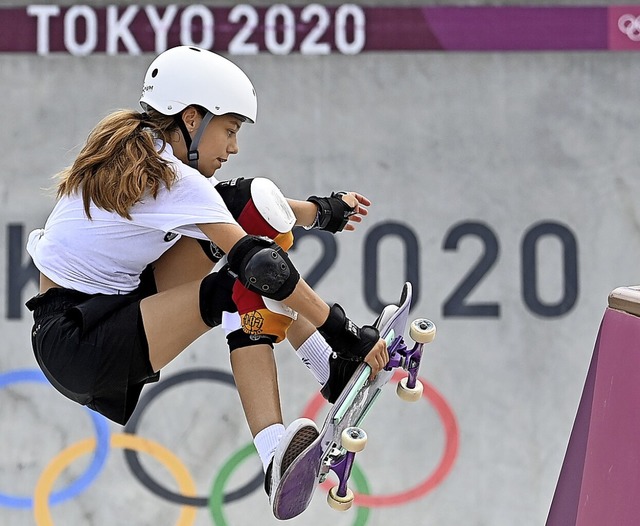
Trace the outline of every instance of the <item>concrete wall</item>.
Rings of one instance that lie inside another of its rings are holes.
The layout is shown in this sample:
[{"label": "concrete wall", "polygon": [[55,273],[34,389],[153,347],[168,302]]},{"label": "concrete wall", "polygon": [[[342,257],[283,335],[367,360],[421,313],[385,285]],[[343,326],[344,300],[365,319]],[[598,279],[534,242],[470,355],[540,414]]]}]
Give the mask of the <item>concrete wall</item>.
[{"label": "concrete wall", "polygon": [[[413,314],[434,319],[439,331],[420,370],[431,397],[407,408],[388,391],[368,423],[370,443],[359,464],[370,494],[369,507],[340,515],[326,507],[319,491],[309,511],[291,524],[387,524],[389,520],[448,526],[542,525],[549,509],[608,293],[615,287],[637,283],[640,256],[638,176],[640,54],[599,51],[565,52],[425,52],[365,52],[352,56],[259,55],[233,57],[252,77],[259,95],[259,121],[240,132],[241,153],[220,173],[220,177],[272,177],[289,196],[302,198],[339,189],[356,189],[373,200],[370,216],[358,231],[337,237],[337,254],[317,283],[318,292],[329,301],[340,301],[359,324],[373,320],[377,303],[395,301],[408,269],[419,295]],[[189,370],[221,381],[198,380],[192,376],[153,399],[138,420],[137,434],[169,450],[140,455],[146,473],[164,488],[183,494],[191,477],[200,506],[189,510],[149,491],[138,470],[131,471],[118,442],[122,428],[90,420],[90,415],[35,379],[16,372],[36,368],[29,345],[30,315],[21,304],[37,291],[23,247],[28,230],[42,225],[54,202],[50,189],[53,174],[70,162],[95,122],[114,108],[136,107],[142,76],[154,54],[77,57],[64,52],[43,56],[32,53],[0,53],[0,92],[3,96],[0,171],[0,297],[0,400],[0,523],[10,525],[51,524],[99,526],[117,524],[273,524],[263,490],[244,491],[260,470],[256,456],[241,459],[250,439],[236,395],[227,383],[228,358],[222,334],[213,330],[163,371],[164,381]],[[303,413],[318,387],[285,343],[277,351],[286,421]],[[53,473],[66,467],[60,452],[96,435],[102,436],[99,449],[108,459],[84,454],[57,478]],[[322,244],[306,237],[293,257],[307,274],[324,255]],[[219,492],[227,467],[233,470],[223,493],[239,488],[248,495],[219,507]],[[71,498],[47,507],[47,479],[55,479],[54,490]],[[162,464],[172,453],[186,472],[174,476]],[[462,286],[473,269],[474,288],[466,294]],[[365,250],[379,254],[375,269],[365,258]],[[212,512],[205,503],[213,491]],[[478,269],[482,257],[488,268]]]}]

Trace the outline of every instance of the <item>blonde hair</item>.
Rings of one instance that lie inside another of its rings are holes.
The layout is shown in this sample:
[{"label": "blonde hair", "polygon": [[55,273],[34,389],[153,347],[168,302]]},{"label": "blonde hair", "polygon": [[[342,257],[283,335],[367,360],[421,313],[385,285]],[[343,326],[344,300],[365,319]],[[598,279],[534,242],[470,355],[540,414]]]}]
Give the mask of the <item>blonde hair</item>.
[{"label": "blonde hair", "polygon": [[72,165],[58,174],[59,180],[57,188],[58,197],[67,196],[77,192],[81,192],[86,215],[91,219],[90,208],[91,201],[98,207],[131,220],[130,208],[147,194],[155,198],[163,185],[170,188],[177,176],[171,164],[160,156],[155,143],[156,138],[164,142],[160,151],[164,150],[169,134],[177,127],[173,116],[165,116],[150,109],[149,114],[128,110],[119,110],[112,113],[99,122],[89,135],[86,143]]}]

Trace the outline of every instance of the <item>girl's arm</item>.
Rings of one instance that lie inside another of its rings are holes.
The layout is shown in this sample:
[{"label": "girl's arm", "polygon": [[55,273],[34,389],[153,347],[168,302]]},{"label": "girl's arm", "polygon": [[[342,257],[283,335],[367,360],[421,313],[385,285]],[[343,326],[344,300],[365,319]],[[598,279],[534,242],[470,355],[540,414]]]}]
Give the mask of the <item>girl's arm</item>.
[{"label": "girl's arm", "polygon": [[385,343],[373,327],[358,327],[346,315],[341,306],[335,304],[330,308],[300,276],[284,251],[276,244],[268,240],[247,235],[239,225],[222,223],[216,224],[198,224],[198,226],[211,241],[227,253],[229,267],[244,286],[265,296],[282,301],[288,306],[301,314],[320,331],[336,353],[349,359],[364,360],[372,366],[372,378],[384,367],[388,360],[388,354]]},{"label": "girl's arm", "polygon": [[362,217],[368,214],[367,207],[372,204],[366,197],[355,192],[341,192],[322,199],[314,196],[305,201],[287,199],[296,217],[296,225],[308,228],[315,227],[335,233],[343,230],[354,231],[355,227],[354,223],[362,222]]}]

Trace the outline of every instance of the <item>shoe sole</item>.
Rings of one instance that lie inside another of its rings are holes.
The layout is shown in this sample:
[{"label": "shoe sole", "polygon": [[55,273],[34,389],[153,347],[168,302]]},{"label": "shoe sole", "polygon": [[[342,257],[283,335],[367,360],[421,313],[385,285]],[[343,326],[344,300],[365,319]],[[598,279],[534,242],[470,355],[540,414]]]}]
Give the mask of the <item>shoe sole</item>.
[{"label": "shoe sole", "polygon": [[282,458],[281,469],[281,474],[284,474],[293,461],[310,445],[316,440],[319,435],[319,431],[314,427],[310,426],[306,426],[297,431],[291,440]]},{"label": "shoe sole", "polygon": [[383,310],[379,316],[374,323],[374,327],[379,329],[387,323],[399,309],[398,305],[387,305]]}]

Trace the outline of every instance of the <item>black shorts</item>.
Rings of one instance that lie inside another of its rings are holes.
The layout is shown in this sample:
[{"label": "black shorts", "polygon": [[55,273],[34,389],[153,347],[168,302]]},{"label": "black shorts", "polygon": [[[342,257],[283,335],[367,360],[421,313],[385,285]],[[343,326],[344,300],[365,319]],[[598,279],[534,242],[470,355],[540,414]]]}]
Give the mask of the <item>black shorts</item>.
[{"label": "black shorts", "polygon": [[144,273],[143,285],[136,291],[125,295],[86,294],[63,288],[53,288],[29,300],[26,305],[33,313],[32,345],[37,362],[52,385],[65,396],[102,414],[114,422],[124,425],[130,417],[137,403],[144,384],[159,380],[159,373],[153,372],[149,359],[148,345],[144,331],[139,305],[143,298],[155,292],[153,276],[150,269]]}]

